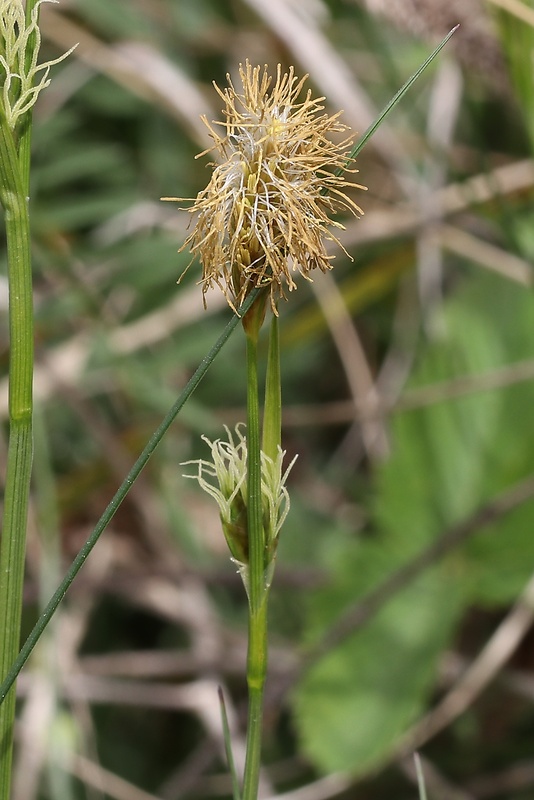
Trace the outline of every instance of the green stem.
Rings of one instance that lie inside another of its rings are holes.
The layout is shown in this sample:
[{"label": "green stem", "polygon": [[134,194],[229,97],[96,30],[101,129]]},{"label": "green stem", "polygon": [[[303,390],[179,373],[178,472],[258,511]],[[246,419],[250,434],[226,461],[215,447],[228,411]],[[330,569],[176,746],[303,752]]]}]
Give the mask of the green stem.
[{"label": "green stem", "polygon": [[261,752],[263,721],[263,703],[264,689],[267,665],[267,619],[268,593],[264,592],[261,604],[255,613],[250,607],[249,616],[249,631],[247,667],[248,707],[246,753],[243,793],[243,800],[257,800],[261,762]]},{"label": "green stem", "polygon": [[247,449],[248,453],[247,468],[247,513],[249,560],[249,599],[252,612],[256,612],[261,607],[264,591],[264,538],[262,514],[261,481],[260,427],[259,395],[258,390],[257,335],[247,335]]},{"label": "green stem", "polygon": [[[19,646],[25,555],[26,533],[32,458],[32,431],[33,325],[32,288],[29,217],[24,180],[20,173],[18,157],[14,139],[2,110],[0,114],[0,198],[5,214],[8,267],[10,356],[9,377],[9,435],[2,535],[0,549],[0,608],[2,616],[2,628],[0,632],[0,678],[4,678],[18,651]],[[15,709],[15,694],[13,690],[0,710],[0,800],[9,800],[10,790],[13,732]]]},{"label": "green stem", "polygon": [[267,363],[264,412],[263,435],[262,449],[265,454],[275,461],[278,455],[278,448],[281,444],[281,387],[280,364],[279,331],[279,321],[277,316],[273,314],[271,322]]},{"label": "green stem", "polygon": [[[104,512],[85,544],[78,553],[66,575],[41,615],[0,687],[0,704],[2,703],[21,670],[76,576],[104,530],[109,523],[168,429],[180,411],[199,384],[217,355],[241,320],[240,316],[233,315],[214,345],[202,361],[173,406],[152,436]],[[249,309],[261,290],[254,290],[241,307],[239,312],[243,315]]]},{"label": "green stem", "polygon": [[263,695],[267,664],[267,593],[265,589],[265,546],[262,513],[261,479],[260,424],[258,382],[258,331],[247,332],[247,449],[248,453],[247,470],[247,511],[249,558],[249,620],[247,670],[248,702],[247,748],[244,777],[243,800],[256,800],[258,791],[261,757],[263,706]]}]

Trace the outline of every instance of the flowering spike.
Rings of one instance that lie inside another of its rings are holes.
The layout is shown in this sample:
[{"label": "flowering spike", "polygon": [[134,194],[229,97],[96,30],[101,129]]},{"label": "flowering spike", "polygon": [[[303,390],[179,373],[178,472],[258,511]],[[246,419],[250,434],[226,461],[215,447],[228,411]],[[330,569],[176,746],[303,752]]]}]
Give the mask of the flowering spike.
[{"label": "flowering spike", "polygon": [[[329,215],[343,209],[357,216],[364,212],[345,193],[348,187],[366,188],[345,180],[342,172],[346,170],[350,138],[334,143],[329,135],[347,133],[348,127],[339,121],[340,112],[331,116],[324,113],[323,98],[312,99],[310,90],[299,100],[307,76],[298,80],[292,67],[284,75],[279,64],[274,82],[264,67],[252,67],[248,61],[239,68],[243,91],[238,93],[229,75],[227,89],[215,88],[224,103],[224,120],[211,124],[204,118],[214,142],[214,146],[200,155],[215,150],[221,161],[214,169],[207,187],[199,193],[189,211],[197,215],[196,226],[183,245],[199,256],[203,269],[202,282],[204,295],[214,285],[219,286],[233,309],[240,304],[251,289],[258,286],[270,287],[271,305],[276,314],[276,300],[297,287],[293,276],[298,273],[309,280],[312,269],[330,270],[333,256],[327,254],[324,241],[333,241],[341,246],[331,228],[343,229],[343,224],[330,220]],[[179,200],[184,198],[162,198],[166,200]]]},{"label": "flowering spike", "polygon": [[[212,441],[205,436],[201,438],[210,446],[212,461],[200,460],[184,462],[183,466],[195,463],[197,467],[196,473],[184,477],[194,479],[218,504],[223,531],[233,560],[237,565],[247,589],[248,565],[247,484],[247,446],[244,423],[239,423],[235,429],[235,437],[225,425],[228,441],[219,439]],[[265,453],[261,452],[261,481],[264,539],[264,570],[266,589],[271,580],[279,533],[289,511],[289,496],[285,485],[296,456],[283,473],[282,468],[285,452],[279,447],[276,459],[269,458]]]},{"label": "flowering spike", "polygon": [[[41,40],[38,19],[40,5],[45,2],[57,3],[59,0],[38,0],[32,10],[30,22],[26,27],[24,0],[0,0],[0,76],[3,72],[3,82],[1,87],[3,108],[9,126],[13,129],[20,117],[26,113],[34,104],[40,92],[50,84],[49,73],[51,67],[64,59],[74,50],[76,45],[59,57],[41,64],[37,64]],[[29,60],[28,51],[32,35],[35,38]]]}]

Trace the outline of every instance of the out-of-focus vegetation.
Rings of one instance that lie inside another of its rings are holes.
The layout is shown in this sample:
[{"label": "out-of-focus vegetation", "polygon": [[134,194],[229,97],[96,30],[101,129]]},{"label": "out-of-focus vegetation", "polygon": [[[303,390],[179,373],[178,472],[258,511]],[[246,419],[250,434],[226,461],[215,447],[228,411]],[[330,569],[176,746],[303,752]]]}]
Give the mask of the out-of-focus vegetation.
[{"label": "out-of-focus vegetation", "polygon": [[[299,799],[417,797],[411,750],[420,747],[432,800],[524,800],[534,793],[534,588],[534,491],[533,102],[534,4],[442,1],[262,0],[67,0],[42,10],[43,45],[54,55],[79,41],[75,54],[58,67],[36,110],[32,198],[37,336],[36,440],[24,635],[157,423],[224,325],[229,310],[214,292],[203,311],[196,265],[175,285],[190,257],[177,251],[186,234],[188,215],[158,201],[161,196],[193,197],[206,184],[209,157],[193,158],[210,143],[199,116],[221,119],[212,79],[222,86],[241,60],[294,67],[360,133],[451,26],[462,23],[451,45],[360,155],[358,177],[370,190],[355,198],[367,212],[361,221],[349,220],[341,239],[354,261],[337,254],[334,272],[302,286],[281,309],[285,449],[300,456],[290,478],[292,510],[283,532],[272,599],[270,672],[263,796],[299,791]],[[216,506],[183,477],[180,462],[205,454],[199,434],[218,435],[223,426],[244,418],[244,337],[235,334],[170,432],[99,543],[19,682],[20,701],[14,800],[162,799],[230,796],[217,701],[217,685],[225,687],[238,764],[243,750],[245,600],[219,528]],[[3,319],[0,359],[7,373],[7,322]],[[2,276],[0,299],[7,309],[6,282]]]}]

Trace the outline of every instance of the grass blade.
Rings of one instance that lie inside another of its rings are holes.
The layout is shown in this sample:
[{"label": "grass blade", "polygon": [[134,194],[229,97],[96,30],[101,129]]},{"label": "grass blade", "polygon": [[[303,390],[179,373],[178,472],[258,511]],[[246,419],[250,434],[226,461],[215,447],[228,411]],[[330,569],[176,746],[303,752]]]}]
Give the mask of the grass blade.
[{"label": "grass blade", "polygon": [[417,752],[414,755],[414,759],[417,778],[419,791],[420,800],[427,800],[427,797],[425,784],[423,771],[420,758]]},{"label": "grass blade", "polygon": [[233,795],[233,800],[241,800],[241,795],[239,781],[236,770],[232,751],[231,738],[225,702],[222,687],[218,686],[218,692],[223,729],[223,734],[228,765],[231,774]]},{"label": "grass blade", "polygon": [[[351,151],[348,160],[349,162],[356,157],[384,120],[402,98],[437,56],[460,26],[456,25],[446,36],[412,76],[406,82],[387,104],[375,120],[367,130]],[[339,170],[337,174],[341,174],[343,170]]]}]

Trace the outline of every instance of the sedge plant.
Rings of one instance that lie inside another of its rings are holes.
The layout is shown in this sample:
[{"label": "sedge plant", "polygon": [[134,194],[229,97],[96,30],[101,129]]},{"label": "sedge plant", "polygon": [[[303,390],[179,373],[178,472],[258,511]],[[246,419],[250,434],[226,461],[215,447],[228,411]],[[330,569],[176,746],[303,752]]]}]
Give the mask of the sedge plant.
[{"label": "sedge plant", "polygon": [[[237,90],[230,79],[225,91],[216,88],[224,103],[224,121],[208,125],[219,160],[210,181],[189,209],[196,217],[196,225],[184,245],[198,255],[203,269],[202,286],[204,296],[211,286],[219,286],[232,309],[238,307],[254,288],[261,292],[242,322],[246,340],[247,386],[247,423],[224,441],[207,442],[211,450],[212,461],[197,461],[197,481],[218,502],[223,531],[244,583],[248,601],[248,642],[247,679],[249,702],[243,799],[251,800],[257,796],[259,780],[263,700],[267,663],[267,609],[279,534],[290,504],[285,484],[291,465],[284,472],[281,439],[281,404],[278,301],[296,288],[295,274],[309,280],[313,269],[328,271],[333,265],[325,247],[328,240],[339,242],[333,231],[343,225],[330,216],[340,209],[359,215],[361,210],[346,192],[349,187],[364,188],[346,179],[346,173],[354,171],[348,156],[352,143],[338,113],[329,117],[321,104],[324,98],[312,99],[309,89],[303,97],[304,80],[299,80],[291,69],[285,75],[279,66],[274,81],[266,69],[246,62],[239,70],[242,89]],[[267,366],[266,392],[261,430],[258,384],[258,337],[268,309],[272,315]],[[340,141],[334,142],[332,134],[341,134]]]},{"label": "sedge plant", "polygon": [[[0,557],[0,800],[9,800],[15,701],[14,685],[18,675],[81,567],[164,435],[235,329],[241,324],[245,336],[247,367],[247,421],[223,440],[205,440],[212,458],[195,462],[196,470],[190,475],[218,502],[223,533],[244,583],[249,609],[247,676],[249,699],[246,764],[242,783],[235,773],[223,701],[223,723],[236,800],[255,800],[258,791],[261,757],[263,694],[267,665],[267,610],[279,534],[290,507],[286,481],[292,465],[285,465],[281,439],[281,404],[279,330],[279,305],[297,286],[298,277],[311,281],[312,270],[330,271],[333,257],[327,251],[326,242],[338,243],[336,231],[344,226],[332,216],[341,211],[359,215],[362,211],[346,191],[365,188],[346,178],[354,173],[354,159],[381,122],[447,42],[452,31],[395,96],[355,147],[339,114],[325,114],[322,98],[315,99],[292,69],[270,76],[267,69],[245,63],[240,68],[241,89],[236,89],[230,78],[226,90],[215,87],[224,103],[224,121],[208,125],[218,160],[208,184],[189,208],[197,220],[185,244],[201,261],[203,299],[210,288],[219,287],[233,312],[229,322],[143,450],[83,546],[23,646],[18,653],[24,567],[26,526],[31,476],[33,339],[29,209],[31,109],[40,91],[48,85],[50,67],[60,59],[38,65],[40,38],[37,18],[42,0],[0,0],[0,64],[3,80],[0,102],[0,200],[4,210],[8,259],[10,334],[9,412],[10,432]],[[258,344],[260,333],[267,314],[271,316],[263,410],[260,406]]]},{"label": "sedge plant", "polygon": [[[298,276],[310,281],[313,270],[332,270],[334,255],[327,253],[326,242],[333,242],[343,249],[335,232],[344,226],[332,216],[342,210],[359,217],[363,212],[347,192],[366,188],[346,178],[355,172],[354,159],[356,152],[340,113],[329,116],[322,105],[324,98],[313,99],[310,89],[303,93],[306,78],[299,80],[292,69],[283,74],[280,65],[273,80],[266,69],[247,62],[238,69],[242,89],[237,91],[229,75],[226,90],[214,85],[224,104],[224,121],[210,123],[204,118],[215,144],[207,152],[215,152],[218,159],[207,187],[201,191],[188,210],[197,217],[195,227],[184,243],[201,262],[203,297],[211,287],[218,287],[234,311],[254,290],[261,293],[242,319],[246,343],[247,385],[247,424],[237,426],[233,435],[226,427],[227,439],[212,441],[203,437],[211,452],[211,459],[194,461],[197,473],[189,475],[218,503],[222,528],[232,557],[242,577],[248,601],[248,656],[247,661],[248,709],[246,758],[242,785],[233,773],[234,798],[257,799],[260,773],[263,694],[267,668],[267,610],[279,535],[289,508],[289,495],[285,484],[294,460],[284,470],[281,437],[281,404],[279,326],[279,302],[296,289]],[[271,313],[263,412],[261,415],[258,391],[258,337],[267,312]]]}]

